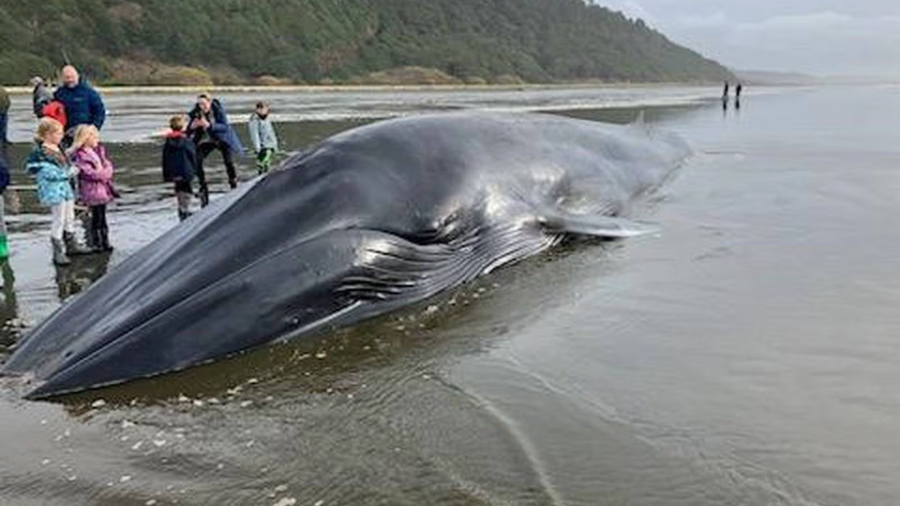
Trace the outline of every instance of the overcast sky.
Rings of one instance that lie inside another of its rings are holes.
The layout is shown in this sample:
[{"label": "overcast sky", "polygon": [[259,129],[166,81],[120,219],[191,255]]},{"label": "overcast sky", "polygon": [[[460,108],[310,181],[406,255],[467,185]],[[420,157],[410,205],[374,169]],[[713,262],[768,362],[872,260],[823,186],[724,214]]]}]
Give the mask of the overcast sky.
[{"label": "overcast sky", "polygon": [[825,75],[847,74],[900,75],[900,0],[593,0],[599,4],[623,12],[630,17],[639,17],[674,41],[687,46],[730,67],[738,69],[796,71]]}]

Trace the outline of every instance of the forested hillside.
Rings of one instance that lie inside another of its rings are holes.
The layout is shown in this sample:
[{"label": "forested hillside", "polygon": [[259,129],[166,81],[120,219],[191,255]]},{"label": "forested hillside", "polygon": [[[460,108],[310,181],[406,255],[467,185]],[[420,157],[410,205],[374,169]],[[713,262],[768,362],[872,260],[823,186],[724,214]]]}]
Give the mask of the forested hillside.
[{"label": "forested hillside", "polygon": [[38,1],[0,0],[0,83],[22,83],[35,74],[47,75],[67,58],[85,69],[94,81],[109,84],[227,84],[242,82],[284,83],[361,82],[393,78],[394,74],[374,72],[416,66],[435,70],[411,74],[452,82],[555,82],[597,79],[615,81],[717,81],[729,75],[724,67],[670,41],[641,22],[581,0],[42,0]]}]

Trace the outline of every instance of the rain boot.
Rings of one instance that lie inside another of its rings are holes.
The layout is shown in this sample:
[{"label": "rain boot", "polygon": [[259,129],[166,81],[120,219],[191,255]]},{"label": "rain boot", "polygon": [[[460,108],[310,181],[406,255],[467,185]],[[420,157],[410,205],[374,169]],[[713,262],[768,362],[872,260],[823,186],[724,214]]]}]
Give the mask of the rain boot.
[{"label": "rain boot", "polygon": [[103,251],[102,247],[101,234],[100,236],[101,231],[98,229],[91,229],[88,235],[89,240],[87,246],[89,248],[94,252],[99,252]]},{"label": "rain boot", "polygon": [[65,232],[64,235],[65,252],[67,256],[72,256],[89,255],[95,252],[88,248],[87,248],[82,244],[77,241],[74,233],[69,232]]},{"label": "rain boot", "polygon": [[99,238],[98,236],[101,251],[108,252],[113,252],[114,248],[109,241],[109,228],[104,228],[99,230]]},{"label": "rain boot", "polygon": [[63,240],[53,238],[51,239],[52,249],[52,257],[54,265],[63,266],[70,265],[71,261],[68,257],[65,252],[65,246]]}]

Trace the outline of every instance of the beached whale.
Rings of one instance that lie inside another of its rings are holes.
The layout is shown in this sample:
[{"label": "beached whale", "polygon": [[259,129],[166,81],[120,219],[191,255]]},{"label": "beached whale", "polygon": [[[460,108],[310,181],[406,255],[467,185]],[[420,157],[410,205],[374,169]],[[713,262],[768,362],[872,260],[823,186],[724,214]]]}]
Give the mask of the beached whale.
[{"label": "beached whale", "polygon": [[618,126],[541,114],[450,113],[389,120],[341,133],[287,160],[279,170],[241,187],[139,251],[34,329],[5,365],[3,372],[28,376],[36,386],[27,396],[40,398],[182,369],[275,341],[286,340],[361,321],[419,301],[499,267],[541,252],[572,233],[613,238],[631,236],[646,229],[621,218],[633,201],[661,184],[690,152],[678,136],[637,125]]}]

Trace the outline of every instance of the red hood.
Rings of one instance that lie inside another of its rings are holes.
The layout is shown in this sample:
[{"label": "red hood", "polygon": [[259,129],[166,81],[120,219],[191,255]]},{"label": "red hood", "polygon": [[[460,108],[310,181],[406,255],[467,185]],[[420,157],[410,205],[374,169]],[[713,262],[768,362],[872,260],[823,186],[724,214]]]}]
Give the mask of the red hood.
[{"label": "red hood", "polygon": [[168,139],[174,139],[187,137],[185,133],[181,131],[171,130],[166,134],[165,138]]}]

